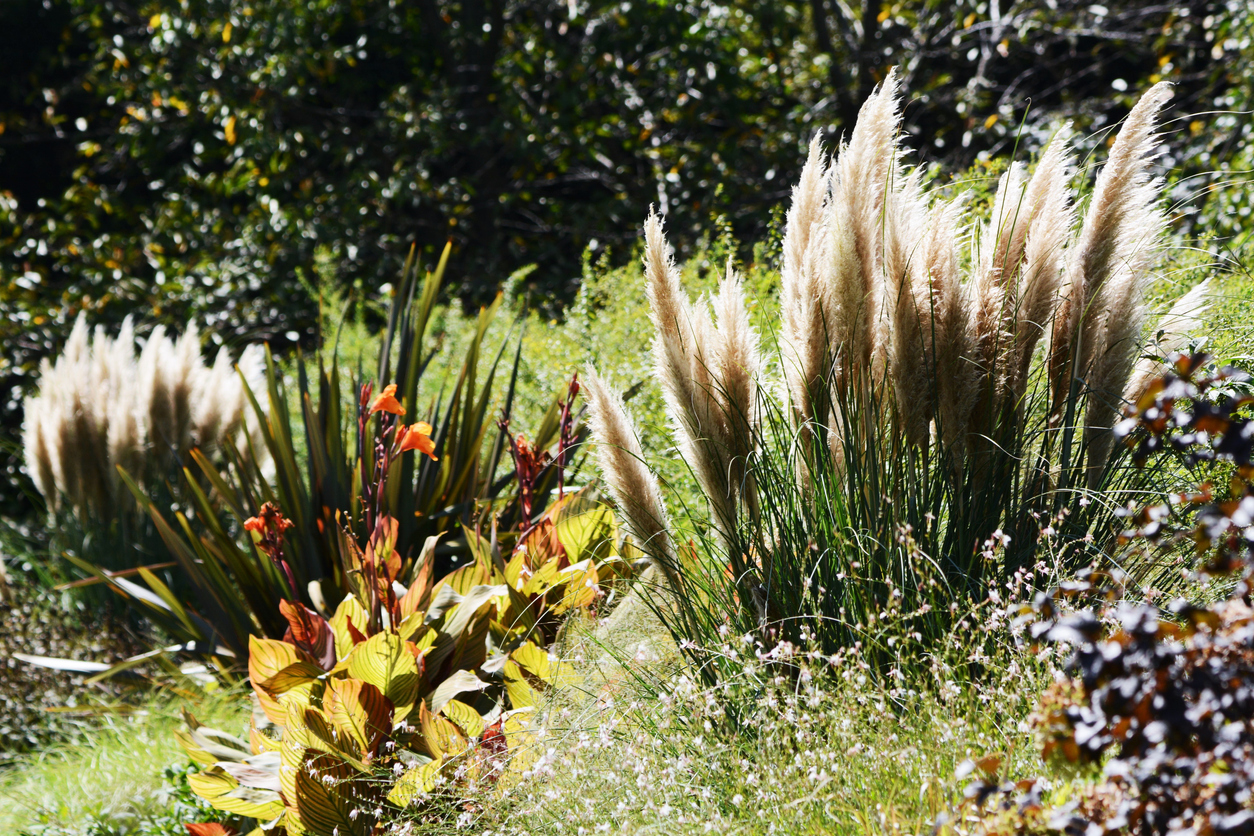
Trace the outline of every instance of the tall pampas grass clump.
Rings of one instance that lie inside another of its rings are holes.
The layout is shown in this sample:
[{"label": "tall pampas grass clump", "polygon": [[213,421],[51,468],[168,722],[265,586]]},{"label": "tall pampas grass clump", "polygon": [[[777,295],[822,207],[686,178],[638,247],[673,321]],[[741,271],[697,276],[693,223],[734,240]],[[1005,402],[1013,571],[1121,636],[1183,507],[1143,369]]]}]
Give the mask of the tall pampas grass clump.
[{"label": "tall pampas grass clump", "polygon": [[[718,646],[730,628],[774,641],[817,640],[826,652],[849,647],[892,655],[885,613],[909,623],[904,633],[922,642],[951,626],[954,611],[1040,572],[1120,559],[1117,510],[1163,484],[1155,473],[1133,469],[1113,444],[1112,427],[1124,403],[1137,398],[1157,364],[1144,350],[1149,313],[1146,294],[1165,235],[1155,125],[1171,89],[1159,83],[1131,110],[1085,203],[1072,190],[1078,173],[1068,128],[1059,129],[1030,170],[1017,162],[1001,177],[988,218],[971,218],[966,200],[930,196],[898,145],[900,117],[898,82],[892,73],[865,104],[849,137],[830,157],[816,136],[791,199],[782,250],[781,305],[771,352],[748,323],[745,299],[730,265],[715,298],[692,300],[683,290],[658,216],[645,221],[644,279],[652,314],[654,363],[678,444],[708,503],[708,515],[689,512],[670,521],[620,399],[592,371],[592,427],[604,476],[639,546],[664,568],[672,600],[659,610],[688,649]],[[1196,324],[1204,289],[1188,295],[1157,331],[1184,331]]]},{"label": "tall pampas grass clump", "polygon": [[26,469],[54,517],[74,516],[85,529],[104,525],[134,509],[117,470],[122,467],[140,485],[154,488],[164,481],[176,481],[192,447],[211,452],[226,444],[242,447],[258,428],[245,389],[264,383],[264,355],[259,346],[249,346],[235,363],[227,349],[220,350],[212,366],[203,363],[199,335],[194,325],[175,338],[158,325],[139,350],[131,320],[127,318],[116,337],[110,337],[99,326],[91,333],[84,315],[78,317],[62,355],[42,365],[37,394],[24,400],[23,440]]}]

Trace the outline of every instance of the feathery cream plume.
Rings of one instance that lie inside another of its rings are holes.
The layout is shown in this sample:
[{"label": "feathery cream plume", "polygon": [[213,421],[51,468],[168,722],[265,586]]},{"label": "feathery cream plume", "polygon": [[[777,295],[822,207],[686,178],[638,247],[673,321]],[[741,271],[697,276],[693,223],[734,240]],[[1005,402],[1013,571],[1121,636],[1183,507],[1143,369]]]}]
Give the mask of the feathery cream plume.
[{"label": "feathery cream plume", "polygon": [[715,343],[715,329],[706,304],[692,305],[684,291],[658,216],[652,212],[645,224],[645,267],[646,291],[655,332],[653,347],[656,371],[661,382],[669,413],[679,438],[681,448],[693,469],[710,504],[717,530],[730,542],[736,523],[735,491],[730,479],[728,450],[719,442],[728,436],[717,400],[718,385],[711,348]]},{"label": "feathery cream plume", "polygon": [[[224,352],[211,370],[204,367],[194,326],[176,342],[167,337],[163,328],[156,328],[137,359],[133,323],[128,317],[116,338],[109,338],[101,327],[90,333],[84,315],[79,315],[61,357],[41,364],[39,394],[24,400],[23,443],[26,469],[54,512],[68,506],[81,516],[89,512],[104,516],[114,512],[120,491],[116,468],[121,466],[142,483],[150,477],[159,478],[181,462],[193,443],[211,447],[258,424],[241,417],[244,401],[241,380]],[[252,381],[258,380],[258,347],[249,347],[240,358]]]},{"label": "feathery cream plume", "polygon": [[831,349],[841,351],[842,356],[836,371],[836,386],[845,386],[854,376],[871,374],[882,301],[879,294],[882,244],[881,224],[884,201],[895,156],[896,138],[900,120],[898,109],[898,78],[893,68],[875,93],[863,104],[848,143],[841,148],[831,170],[831,197],[828,203],[827,224],[830,240],[832,310],[826,320],[836,323]]},{"label": "feathery cream plume", "polygon": [[1053,138],[1037,165],[1029,195],[1034,202],[1034,208],[1025,243],[1022,289],[1018,306],[1015,339],[1016,357],[1009,371],[1011,378],[1009,388],[1016,400],[1022,397],[1034,349],[1052,320],[1058,305],[1065,246],[1074,224],[1075,216],[1068,189],[1074,166],[1070,145],[1071,131],[1069,125],[1063,127]]},{"label": "feathery cream plume", "polygon": [[759,436],[761,419],[757,402],[758,388],[762,366],[762,359],[757,331],[750,322],[741,279],[735,272],[730,257],[713,305],[716,318],[715,343],[713,354],[716,388],[715,393],[723,420],[718,424],[724,434],[720,441],[728,456],[729,478],[732,490],[739,496],[744,497],[751,513],[756,514],[756,496],[752,486],[747,483],[747,462],[754,449],[754,440]]},{"label": "feathery cream plume", "polygon": [[808,156],[799,181],[792,191],[792,203],[788,211],[783,246],[783,262],[781,278],[781,338],[785,379],[794,410],[801,424],[810,421],[822,423],[827,420],[825,391],[829,370],[828,336],[835,323],[825,321],[829,306],[825,297],[829,292],[822,273],[828,268],[826,238],[827,232],[823,218],[824,204],[828,186],[828,164],[822,149],[821,134],[816,133],[810,144]]},{"label": "feathery cream plume", "polygon": [[1089,379],[1093,359],[1106,353],[1105,324],[1116,300],[1130,298],[1125,289],[1113,286],[1118,275],[1138,285],[1162,229],[1162,215],[1153,208],[1159,188],[1148,169],[1159,148],[1154,132],[1158,113],[1171,96],[1171,84],[1162,81],[1147,92],[1127,116],[1096,183],[1077,241],[1068,260],[1065,294],[1052,328],[1050,352],[1050,374],[1056,413],[1070,389],[1072,378]]},{"label": "feathery cream plume", "polygon": [[886,360],[895,392],[898,414],[908,440],[919,447],[927,445],[935,401],[935,353],[931,344],[930,323],[933,314],[931,292],[927,277],[927,210],[920,183],[920,173],[917,169],[900,177],[901,184],[891,189],[885,207],[883,267],[884,302],[887,316],[882,319],[880,343],[886,349]]},{"label": "feathery cream plume", "polygon": [[960,236],[958,222],[963,200],[955,200],[932,207],[925,243],[925,252],[930,301],[930,318],[925,323],[925,337],[934,355],[937,402],[935,412],[939,438],[957,462],[962,457],[969,411],[974,402],[975,368],[966,358],[970,350],[968,340],[969,297],[961,282],[958,253]]},{"label": "feathery cream plume", "polygon": [[1203,316],[1209,308],[1212,289],[1211,279],[1207,278],[1176,301],[1168,312],[1156,325],[1152,353],[1144,353],[1137,362],[1123,394],[1123,402],[1136,403],[1146,391],[1150,385],[1164,370],[1163,358],[1187,349],[1190,337],[1204,327]]},{"label": "feathery cream plume", "polygon": [[1085,437],[1088,445],[1088,483],[1091,489],[1098,487],[1113,445],[1112,427],[1138,353],[1147,312],[1144,297],[1150,269],[1166,226],[1166,217],[1157,204],[1162,184],[1148,169],[1158,154],[1158,141],[1154,130],[1158,113],[1171,95],[1170,84],[1160,83],[1147,92],[1129,114],[1097,183],[1077,248],[1075,275],[1083,277],[1085,306],[1079,326],[1078,370],[1088,385]]},{"label": "feathery cream plume", "polygon": [[618,393],[602,380],[594,367],[588,366],[582,380],[589,406],[589,425],[602,472],[628,530],[639,548],[657,564],[676,589],[681,588],[678,582],[678,562],[669,536],[669,521],[657,479],[644,462],[643,453],[632,422]]},{"label": "feathery cream plume", "polygon": [[1013,284],[1017,277],[1008,273],[1017,273],[1027,219],[1024,210],[1026,180],[1022,165],[1016,162],[1000,178],[991,217],[979,235],[979,264],[971,288],[968,362],[977,374],[969,419],[969,433],[979,436],[992,432],[1001,408],[1000,396],[1004,390],[1004,382],[1000,377],[1003,364],[998,361],[1007,351],[1013,337],[1008,328],[1014,321],[1015,294]]}]

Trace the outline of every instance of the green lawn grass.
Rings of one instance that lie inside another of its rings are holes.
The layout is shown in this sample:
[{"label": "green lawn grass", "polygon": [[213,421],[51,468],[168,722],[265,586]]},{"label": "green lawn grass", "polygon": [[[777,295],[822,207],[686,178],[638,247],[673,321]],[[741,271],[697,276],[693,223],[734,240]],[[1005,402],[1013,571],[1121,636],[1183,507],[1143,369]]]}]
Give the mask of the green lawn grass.
[{"label": "green lawn grass", "polygon": [[137,833],[145,820],[160,816],[172,807],[163,772],[167,767],[184,768],[189,761],[172,734],[182,723],[180,711],[188,707],[207,725],[239,732],[246,726],[250,705],[236,693],[194,694],[157,691],[149,694],[140,706],[115,713],[102,709],[96,710],[90,729],[72,744],[55,744],[35,754],[21,757],[0,774],[0,834]]}]

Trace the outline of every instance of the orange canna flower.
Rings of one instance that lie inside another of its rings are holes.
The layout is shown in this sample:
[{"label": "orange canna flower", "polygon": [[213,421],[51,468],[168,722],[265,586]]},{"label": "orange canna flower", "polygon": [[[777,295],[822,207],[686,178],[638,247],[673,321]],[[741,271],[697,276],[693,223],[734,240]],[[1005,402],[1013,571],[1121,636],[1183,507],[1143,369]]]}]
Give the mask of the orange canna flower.
[{"label": "orange canna flower", "polygon": [[406,410],[395,397],[397,387],[396,384],[388,384],[382,391],[373,401],[370,408],[370,415],[381,411],[399,416],[404,415]]},{"label": "orange canna flower", "polygon": [[418,422],[402,429],[399,434],[401,451],[416,450],[427,455],[434,461],[439,459],[434,455],[434,443],[430,436],[432,426],[424,422]]},{"label": "orange canna flower", "polygon": [[271,502],[265,502],[256,515],[247,519],[244,524],[244,530],[264,534],[268,529],[272,529],[281,535],[294,526],[293,522],[283,516],[279,508]]}]

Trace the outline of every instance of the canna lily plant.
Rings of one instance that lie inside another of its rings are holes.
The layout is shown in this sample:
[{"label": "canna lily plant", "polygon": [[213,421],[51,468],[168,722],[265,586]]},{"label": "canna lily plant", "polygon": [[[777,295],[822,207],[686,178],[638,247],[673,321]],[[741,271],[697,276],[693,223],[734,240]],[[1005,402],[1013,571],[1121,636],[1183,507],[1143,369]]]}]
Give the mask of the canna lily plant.
[{"label": "canna lily plant", "polygon": [[[368,482],[361,487],[369,536],[361,543],[346,520],[339,527],[349,593],[329,617],[293,599],[283,599],[278,610],[288,626],[282,639],[251,637],[247,672],[258,707],[246,740],[201,725],[190,715],[178,739],[202,771],[189,779],[194,790],[218,810],[266,822],[265,832],[322,836],[368,836],[385,815],[424,799],[442,784],[462,782],[506,783],[526,766],[529,719],[549,689],[573,681],[573,672],[550,652],[565,619],[594,605],[629,570],[615,548],[617,533],[612,512],[580,492],[564,495],[519,535],[507,561],[501,554],[498,537],[470,536],[474,561],[436,580],[435,536],[428,537],[416,560],[405,561],[396,549],[399,524],[390,511],[386,482],[400,457],[412,449],[431,457],[428,425],[402,423],[405,410],[389,384],[375,397],[367,385],[359,398],[359,422],[378,417]],[[283,550],[295,524],[268,502],[245,525],[281,577],[292,578]],[[525,470],[525,488],[534,489],[535,471]],[[516,452],[527,448],[521,437],[513,442]]]}]

